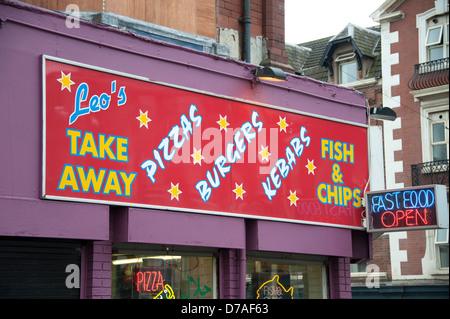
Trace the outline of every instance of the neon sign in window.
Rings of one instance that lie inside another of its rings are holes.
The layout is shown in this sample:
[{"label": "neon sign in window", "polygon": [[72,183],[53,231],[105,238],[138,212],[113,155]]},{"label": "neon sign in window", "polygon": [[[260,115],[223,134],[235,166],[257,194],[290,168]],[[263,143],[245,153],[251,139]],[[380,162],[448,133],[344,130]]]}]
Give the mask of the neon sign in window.
[{"label": "neon sign in window", "polygon": [[247,260],[246,265],[246,299],[320,299],[325,298],[326,294],[324,282],[327,279],[324,277],[323,266],[321,263],[315,264],[308,264],[290,263],[286,259],[286,263],[254,260]]},{"label": "neon sign in window", "polygon": [[293,299],[293,287],[286,289],[279,281],[279,275],[275,275],[271,280],[264,282],[261,286],[257,291],[257,299]]},{"label": "neon sign in window", "polygon": [[112,268],[112,298],[123,299],[210,299],[214,298],[213,290],[214,288],[214,263],[212,257],[172,256],[166,255],[162,256],[154,255],[147,255],[143,256],[131,255],[126,256],[118,254],[117,257],[113,255]]}]

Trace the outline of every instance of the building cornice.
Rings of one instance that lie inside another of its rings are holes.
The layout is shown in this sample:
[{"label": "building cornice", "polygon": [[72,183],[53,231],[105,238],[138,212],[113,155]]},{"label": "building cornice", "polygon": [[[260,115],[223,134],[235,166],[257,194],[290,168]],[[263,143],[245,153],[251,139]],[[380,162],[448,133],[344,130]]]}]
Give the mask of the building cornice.
[{"label": "building cornice", "polygon": [[404,15],[403,11],[398,11],[394,12],[394,10],[400,6],[405,0],[387,0],[374,12],[369,16],[377,23],[397,21],[398,20],[403,19]]}]

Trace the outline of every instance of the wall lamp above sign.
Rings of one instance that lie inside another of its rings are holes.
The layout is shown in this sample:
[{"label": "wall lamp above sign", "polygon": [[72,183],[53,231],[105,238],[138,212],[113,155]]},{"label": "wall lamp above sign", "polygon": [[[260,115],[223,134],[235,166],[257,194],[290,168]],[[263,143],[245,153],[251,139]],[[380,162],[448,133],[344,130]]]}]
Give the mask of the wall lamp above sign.
[{"label": "wall lamp above sign", "polygon": [[380,120],[385,120],[394,121],[397,117],[396,113],[391,108],[387,107],[374,107],[369,110],[370,117],[371,119]]},{"label": "wall lamp above sign", "polygon": [[287,81],[285,72],[278,68],[266,66],[262,67],[259,67],[255,69],[254,73],[255,77],[262,80],[271,81]]}]

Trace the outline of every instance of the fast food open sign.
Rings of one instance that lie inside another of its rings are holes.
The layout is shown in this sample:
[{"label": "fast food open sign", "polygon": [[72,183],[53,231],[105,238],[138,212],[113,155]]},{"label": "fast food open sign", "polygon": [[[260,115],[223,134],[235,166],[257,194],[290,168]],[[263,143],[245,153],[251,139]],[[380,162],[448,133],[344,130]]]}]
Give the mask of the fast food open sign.
[{"label": "fast food open sign", "polygon": [[382,232],[408,230],[448,228],[448,222],[447,195],[446,186],[442,185],[429,185],[427,186],[414,187],[392,190],[366,192],[367,228],[367,232]]}]

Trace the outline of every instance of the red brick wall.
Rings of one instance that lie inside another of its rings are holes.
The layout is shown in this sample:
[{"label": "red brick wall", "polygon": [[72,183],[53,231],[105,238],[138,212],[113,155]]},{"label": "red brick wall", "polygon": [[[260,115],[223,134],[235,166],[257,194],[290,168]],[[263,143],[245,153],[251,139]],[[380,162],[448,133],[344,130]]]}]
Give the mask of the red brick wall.
[{"label": "red brick wall", "polygon": [[140,20],[149,22],[179,30],[211,38],[215,37],[216,26],[215,11],[215,0],[145,0],[143,1],[129,0],[30,0],[23,0],[23,2],[53,10],[65,10],[69,4],[75,4],[79,6],[80,11],[111,12]]},{"label": "red brick wall", "polygon": [[[57,1],[37,0],[24,0],[24,2],[54,10],[64,10],[68,4],[76,3],[82,11],[90,11],[103,12],[104,10],[120,14],[141,20],[204,36],[218,39],[218,29],[223,28],[237,30],[239,34],[243,34],[243,26],[240,20],[243,16],[244,6],[244,0],[217,0],[214,7],[214,0],[191,0],[182,2],[174,0],[147,0],[148,3],[135,3],[129,0],[107,0],[102,4],[102,0],[80,0],[76,1],[66,0]],[[285,50],[285,32],[284,27],[285,15],[284,0],[250,0],[251,20],[251,37],[262,36],[267,37],[267,47],[270,60],[265,63],[293,71],[287,64],[287,56]]]},{"label": "red brick wall", "polygon": [[[267,48],[270,59],[263,64],[271,65],[285,69],[288,71],[293,71],[287,64],[287,56],[285,50],[285,15],[284,0],[250,0],[251,28],[251,36],[254,37],[262,35],[267,39]],[[242,18],[244,9],[242,0],[217,0],[217,28],[226,28],[236,30],[242,35],[243,31],[243,26],[240,20]]]},{"label": "red brick wall", "polygon": [[[404,183],[405,187],[411,186],[411,165],[421,163],[422,161],[420,102],[415,102],[407,83],[414,73],[414,65],[419,62],[418,44],[418,30],[416,26],[416,18],[417,14],[423,13],[434,7],[434,0],[409,0],[401,4],[395,11],[401,10],[404,14],[404,19],[390,23],[390,32],[398,32],[398,42],[391,44],[391,54],[399,53],[399,63],[391,66],[391,75],[399,75],[400,79],[400,84],[391,88],[391,93],[393,97],[400,96],[400,107],[395,108],[396,115],[401,118],[401,128],[393,131],[393,135],[394,139],[402,139],[402,150],[395,152],[394,157],[395,161],[403,161],[403,171],[396,174],[396,183]],[[399,240],[399,250],[407,250],[407,262],[401,262],[401,275],[418,275],[422,274],[422,264],[421,260],[424,256],[426,242],[425,231],[408,231],[406,239]],[[378,250],[374,246],[374,251]]]},{"label": "red brick wall", "polygon": [[243,14],[243,5],[242,1],[238,0],[218,0],[216,4],[217,8],[217,16],[216,23],[219,28],[226,28],[236,30],[240,33],[242,32],[242,25],[239,21]]},{"label": "red brick wall", "polygon": [[420,275],[423,273],[422,266],[422,259],[424,256],[426,248],[426,244],[425,231],[411,231],[407,232],[407,238],[399,240],[399,250],[407,250],[407,262],[401,262],[401,275]]},{"label": "red brick wall", "polygon": [[416,27],[416,15],[424,12],[434,7],[434,0],[412,0],[404,2],[397,10],[404,11],[404,19],[397,21],[391,23],[390,32],[398,32],[399,42],[391,44],[391,54],[399,53],[399,63],[391,66],[392,75],[398,74],[400,77],[400,85],[392,87],[392,96],[400,96],[401,107],[395,109],[397,116],[401,118],[401,129],[394,131],[394,139],[402,139],[403,149],[395,153],[394,157],[396,161],[403,161],[403,172],[396,174],[396,183],[404,183],[405,187],[411,186],[411,165],[421,163],[422,159],[421,134],[420,123],[420,102],[415,102],[407,83],[414,73],[414,65],[418,63],[419,59],[418,48],[418,30]]},{"label": "red brick wall", "polygon": [[265,0],[264,30],[264,34],[268,39],[267,43],[267,47],[269,54],[269,60],[276,62],[275,67],[277,63],[283,64],[287,64],[287,56],[285,50],[285,15],[284,0]]},{"label": "red brick wall", "polygon": [[389,280],[391,279],[392,275],[391,267],[391,263],[389,251],[390,251],[389,244],[389,235],[387,234],[381,236],[377,238],[373,241],[373,258],[370,262],[370,264],[374,264],[378,266],[380,272],[386,272]]},{"label": "red brick wall", "polygon": [[[423,273],[422,268],[422,259],[425,253],[426,247],[425,231],[409,231],[407,234],[407,238],[399,240],[399,250],[406,250],[407,254],[407,261],[400,264],[402,275],[420,275]],[[385,234],[377,238],[373,241],[373,259],[368,263],[378,265],[380,272],[386,272],[388,281],[392,280],[392,272],[391,265],[389,235]]]}]

